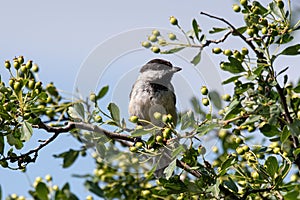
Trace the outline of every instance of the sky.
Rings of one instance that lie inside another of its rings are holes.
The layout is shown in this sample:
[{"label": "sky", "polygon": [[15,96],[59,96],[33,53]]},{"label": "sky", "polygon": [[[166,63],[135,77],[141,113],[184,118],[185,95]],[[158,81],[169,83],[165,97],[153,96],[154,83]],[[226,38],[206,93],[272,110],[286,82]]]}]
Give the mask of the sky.
[{"label": "sky", "polygon": [[[0,23],[1,27],[0,40],[0,63],[20,55],[32,60],[40,66],[39,78],[45,83],[54,82],[58,88],[68,96],[78,88],[82,95],[86,95],[93,91],[97,91],[101,86],[109,84],[111,89],[105,102],[113,101],[120,105],[124,118],[128,115],[127,110],[128,96],[132,85],[137,75],[139,67],[151,59],[157,57],[168,59],[174,64],[185,68],[181,74],[174,78],[175,90],[182,91],[181,96],[194,95],[203,83],[221,92],[227,92],[228,88],[220,86],[219,81],[225,79],[226,73],[219,71],[217,67],[219,60],[205,53],[198,69],[194,70],[188,61],[193,52],[188,51],[179,55],[165,56],[155,55],[149,51],[141,48],[140,43],[148,37],[153,29],[162,30],[162,33],[177,32],[179,31],[169,24],[169,16],[175,16],[183,28],[187,30],[191,29],[191,20],[196,17],[202,29],[206,30],[213,26],[223,25],[211,19],[199,15],[200,11],[210,12],[223,17],[237,25],[242,24],[237,14],[232,12],[232,5],[235,1],[214,0],[166,1],[153,0],[149,2],[136,0],[124,1],[111,0],[107,1],[91,0],[87,1],[71,0],[60,1],[56,0],[48,1],[29,0],[25,1],[1,1],[0,2]],[[0,183],[5,197],[13,193],[28,196],[27,192],[30,188],[36,176],[44,177],[47,173],[54,176],[54,184],[61,185],[67,181],[71,182],[71,188],[81,199],[89,194],[83,187],[83,180],[72,178],[71,174],[77,173],[81,174],[92,173],[94,166],[93,161],[85,157],[68,169],[61,169],[61,160],[53,158],[52,154],[58,154],[71,148],[78,149],[79,145],[71,136],[65,134],[39,153],[39,157],[35,164],[30,164],[26,173],[0,169]],[[295,66],[296,58],[288,60],[291,65],[290,72],[292,79],[298,78],[298,70]],[[177,106],[181,110],[189,109],[184,99],[180,98]],[[33,139],[50,136],[44,132],[38,131],[34,133]],[[241,48],[240,43],[230,42],[223,45],[232,48]],[[1,75],[5,80],[9,77],[3,66],[0,70]],[[29,148],[36,143],[32,143],[25,148]],[[190,81],[195,79],[199,82]],[[286,60],[282,61],[286,65]]]}]

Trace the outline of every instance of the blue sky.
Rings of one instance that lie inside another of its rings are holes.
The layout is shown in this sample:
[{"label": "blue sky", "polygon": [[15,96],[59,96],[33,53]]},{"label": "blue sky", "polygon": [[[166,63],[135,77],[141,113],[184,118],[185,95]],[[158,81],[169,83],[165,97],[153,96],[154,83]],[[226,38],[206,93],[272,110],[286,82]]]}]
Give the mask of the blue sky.
[{"label": "blue sky", "polygon": [[[177,30],[169,24],[169,16],[175,15],[184,29],[191,29],[191,19],[196,18],[203,30],[215,26],[222,26],[218,22],[199,15],[200,11],[204,11],[224,17],[235,24],[242,24],[237,14],[231,12],[234,1],[214,0],[166,1],[153,0],[149,1],[120,1],[114,0],[106,1],[92,0],[86,1],[70,0],[60,1],[56,0],[50,1],[40,1],[36,0],[20,1],[2,1],[0,8],[0,23],[1,27],[0,40],[0,63],[4,63],[5,59],[11,59],[16,56],[23,55],[27,59],[31,59],[40,66],[40,79],[46,83],[53,81],[61,90],[71,92],[77,87],[78,75],[90,57],[100,45],[117,37],[125,32],[140,29],[170,29],[176,32]],[[89,193],[83,189],[82,181],[71,177],[70,174],[77,173],[85,174],[92,171],[94,166],[93,161],[86,158],[77,163],[69,169],[60,169],[61,160],[53,159],[52,154],[57,154],[72,148],[80,148],[72,137],[65,134],[47,148],[40,152],[37,163],[29,165],[26,173],[0,169],[0,184],[5,196],[12,193],[22,194],[28,196],[27,192],[36,175],[43,177],[47,174],[53,174],[55,184],[61,185],[67,181],[71,182],[71,187],[81,199]],[[152,57],[158,57],[148,52],[143,52],[121,55],[109,64],[114,67],[120,65],[123,60],[125,66],[132,66],[128,71],[135,69],[138,65],[146,62]],[[290,73],[293,79],[298,78],[299,71],[294,64],[297,60],[293,58],[288,61],[291,65]],[[140,45],[139,38],[133,38],[124,44],[134,43]],[[239,43],[224,44],[232,48],[241,48]],[[99,56],[99,60],[105,60],[108,56],[108,51]],[[5,79],[7,72],[0,67],[0,73]],[[95,88],[102,84],[106,84],[105,79],[95,84]],[[39,137],[48,133],[36,132],[34,137]],[[212,65],[217,65],[219,61],[211,58]],[[188,64],[174,58],[176,62],[184,65]],[[227,77],[223,72],[218,72],[220,77]],[[110,51],[116,50],[112,48],[118,48],[118,44],[114,44]],[[112,99],[120,99],[118,92]],[[114,72],[109,72],[104,76],[108,77]],[[124,94],[128,98],[129,91]],[[132,76],[137,75],[134,71]],[[124,104],[122,107],[126,106],[126,100]],[[216,76],[212,73],[211,77]]]}]

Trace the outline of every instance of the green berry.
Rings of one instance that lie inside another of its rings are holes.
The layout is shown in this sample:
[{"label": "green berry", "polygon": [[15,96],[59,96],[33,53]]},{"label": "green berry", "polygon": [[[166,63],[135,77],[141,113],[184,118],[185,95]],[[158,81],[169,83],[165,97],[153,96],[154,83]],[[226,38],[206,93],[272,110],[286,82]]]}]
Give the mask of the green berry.
[{"label": "green berry", "polygon": [[151,50],[153,51],[151,52],[158,53],[160,52],[160,48],[156,46],[152,46]]},{"label": "green berry", "polygon": [[28,60],[26,64],[26,68],[29,69],[31,69],[32,65],[32,60]]},{"label": "green berry", "polygon": [[241,148],[245,151],[243,152],[248,152],[249,150],[249,146],[245,145],[244,144]]},{"label": "green berry", "polygon": [[20,70],[22,71],[20,72],[26,73],[27,69],[25,64],[22,64]]},{"label": "green berry", "polygon": [[157,40],[157,36],[156,35],[152,35],[148,37],[148,40],[152,42],[156,42]]},{"label": "green berry", "polygon": [[37,73],[39,70],[39,68],[37,64],[33,64],[32,69],[33,72]]},{"label": "green berry", "polygon": [[178,25],[178,20],[173,16],[171,16],[169,20],[172,25]]},{"label": "green berry", "polygon": [[208,106],[209,104],[209,99],[208,98],[204,98],[202,99],[202,103],[204,106]]},{"label": "green berry", "polygon": [[231,96],[228,94],[226,94],[222,96],[222,99],[225,101],[230,101],[231,100]]},{"label": "green berry", "polygon": [[156,120],[161,120],[162,118],[162,114],[158,112],[155,112],[153,115]]},{"label": "green berry", "polygon": [[223,51],[223,54],[227,56],[231,56],[232,55],[232,51],[228,49],[227,49]]},{"label": "green berry", "polygon": [[48,182],[52,181],[52,176],[48,174],[48,175],[45,176],[45,180]]},{"label": "green berry", "polygon": [[280,148],[279,147],[275,147],[273,150],[273,154],[274,153],[276,154],[280,152]]},{"label": "green berry", "polygon": [[141,192],[141,196],[144,197],[149,197],[151,194],[150,190],[142,190]]},{"label": "green berry", "polygon": [[151,47],[151,43],[147,41],[143,41],[145,42],[142,42],[142,46],[146,48],[150,48]]},{"label": "green berry", "polygon": [[132,146],[128,148],[130,149],[129,150],[132,152],[137,152],[138,149],[136,148],[138,147]]},{"label": "green berry", "polygon": [[241,51],[242,55],[247,55],[249,52],[247,48],[245,47],[243,47]]},{"label": "green berry", "polygon": [[236,12],[240,12],[241,9],[239,5],[235,4],[233,6],[233,10]]},{"label": "green berry", "polygon": [[142,142],[136,142],[135,147],[140,148],[144,145],[143,144]]},{"label": "green berry", "polygon": [[13,80],[15,79],[11,79],[9,80],[9,84],[12,88],[13,86],[15,81]]},{"label": "green berry", "polygon": [[23,64],[24,62],[24,57],[23,56],[19,56],[17,59],[20,64]]},{"label": "green berry", "polygon": [[264,35],[268,33],[268,31],[267,27],[263,27],[261,30],[262,34],[264,34]]},{"label": "green berry", "polygon": [[89,99],[90,97],[90,101],[95,102],[96,102],[96,94],[95,93],[91,93]]},{"label": "green berry", "polygon": [[152,34],[156,36],[160,36],[160,32],[159,31],[155,29],[155,30],[152,31]]},{"label": "green berry", "polygon": [[199,155],[203,155],[207,152],[206,151],[205,147],[201,146],[200,147],[199,145],[198,150]]},{"label": "green berry", "polygon": [[258,179],[259,177],[259,173],[256,171],[255,171],[251,173],[251,177],[254,179]]},{"label": "green berry", "polygon": [[247,0],[240,0],[240,4],[244,6],[247,6],[247,2],[248,4]]},{"label": "green berry", "polygon": [[94,118],[95,122],[99,123],[102,122],[102,117],[99,115],[98,115],[94,116]]},{"label": "green berry", "polygon": [[33,88],[40,89],[42,85],[42,83],[43,82],[39,81],[35,83],[35,87]]},{"label": "green berry", "polygon": [[251,37],[254,35],[255,31],[253,28],[247,28],[247,31],[246,29],[247,34]]},{"label": "green berry", "polygon": [[168,139],[171,135],[171,129],[169,128],[164,128],[163,133],[163,138]]},{"label": "green berry", "polygon": [[243,142],[243,141],[240,137],[236,137],[235,139],[235,143],[240,144],[244,143]]},{"label": "green berry", "polygon": [[223,139],[227,136],[227,132],[226,129],[220,129],[218,135],[221,139]]},{"label": "green berry", "polygon": [[283,7],[284,9],[284,2],[281,0],[277,0],[277,4],[278,8],[282,9]]},{"label": "green berry", "polygon": [[132,123],[137,123],[138,121],[138,117],[136,116],[132,116],[131,115],[130,120]]},{"label": "green berry", "polygon": [[168,36],[170,40],[176,40],[176,35],[172,33],[169,33]]},{"label": "green berry", "polygon": [[20,63],[16,60],[14,60],[13,64],[15,69],[18,70],[20,67]]},{"label": "green berry", "polygon": [[203,95],[207,95],[208,94],[208,90],[206,86],[202,86],[201,89],[201,94]]},{"label": "green berry", "polygon": [[168,117],[169,116],[165,114],[162,116],[162,120],[165,124],[166,123],[170,122]]},{"label": "green berry", "polygon": [[22,87],[22,85],[20,81],[16,81],[13,86],[13,89],[16,91],[20,91]]},{"label": "green berry", "polygon": [[220,54],[222,52],[221,48],[217,47],[215,48],[214,49],[213,47],[212,52],[216,54]]},{"label": "green berry", "polygon": [[5,67],[8,69],[12,68],[11,67],[10,61],[8,60],[6,60],[5,63]]},{"label": "green berry", "polygon": [[237,154],[242,155],[245,153],[245,152],[242,147],[237,147],[236,150]]},{"label": "green berry", "polygon": [[163,137],[159,135],[157,135],[155,139],[157,141],[155,142],[162,143],[163,141]]}]

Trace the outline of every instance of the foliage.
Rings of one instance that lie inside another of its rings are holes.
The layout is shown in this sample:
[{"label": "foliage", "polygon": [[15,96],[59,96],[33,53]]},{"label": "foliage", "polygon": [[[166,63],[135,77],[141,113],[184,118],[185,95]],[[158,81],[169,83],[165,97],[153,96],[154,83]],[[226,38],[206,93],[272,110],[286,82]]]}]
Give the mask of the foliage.
[{"label": "foliage", "polygon": [[[300,55],[300,44],[293,43],[293,35],[299,28],[300,21],[296,24],[291,24],[292,16],[290,0],[286,6],[281,0],[272,1],[266,5],[253,1],[241,0],[239,5],[235,4],[232,9],[244,18],[244,26],[236,27],[225,19],[201,11],[201,15],[224,23],[224,27],[213,27],[208,34],[203,33],[196,19],[192,19],[192,30],[187,32],[182,29],[178,20],[174,17],[170,17],[170,23],[181,30],[187,41],[179,41],[174,33],[168,34],[167,38],[156,29],[142,45],[155,53],[170,54],[189,48],[200,49],[191,62],[196,65],[201,61],[201,53],[203,49],[213,45],[212,53],[221,57],[220,68],[232,75],[223,84],[234,84],[233,95],[226,94],[222,96],[224,106],[218,113],[213,110],[221,106],[220,96],[203,85],[201,92],[203,96],[202,105],[211,107],[208,112],[203,111],[201,103],[196,99],[191,99],[195,110],[181,113],[177,128],[173,124],[172,116],[155,113],[155,118],[163,123],[165,127],[158,127],[151,123],[133,116],[129,120],[136,125],[134,129],[130,130],[120,115],[120,110],[116,104],[110,103],[105,111],[98,104],[108,91],[108,86],[104,86],[97,94],[92,93],[89,100],[79,99],[73,103],[62,99],[53,83],[44,86],[37,78],[37,66],[30,61],[25,62],[21,56],[5,63],[11,77],[8,87],[1,80],[0,97],[1,134],[0,139],[0,161],[2,167],[7,168],[24,170],[29,163],[35,162],[40,149],[44,148],[61,133],[69,132],[82,143],[82,148],[77,150],[71,149],[54,157],[63,159],[63,168],[71,166],[80,155],[85,156],[87,149],[93,149],[96,168],[92,174],[75,176],[85,179],[85,187],[95,195],[107,199],[283,199],[296,199],[300,197],[299,176],[291,173],[300,169],[300,148],[299,144],[300,122],[300,82],[294,84],[289,82],[287,73],[288,67],[276,65],[277,59]],[[36,199],[78,199],[71,193],[68,182],[60,189],[53,190],[44,180],[38,180],[33,191],[28,192]],[[30,140],[35,129],[41,129],[54,134],[30,152],[22,152],[23,145]],[[198,141],[203,135],[211,134],[220,139],[220,145],[213,148],[214,155],[208,157],[205,149]],[[153,162],[153,158],[162,158],[169,150],[170,163],[164,170],[164,176],[155,178],[154,173],[158,165]],[[226,42],[229,37],[241,39],[245,47],[238,49],[222,49],[219,45]],[[221,37],[218,39],[206,39],[209,37]],[[157,136],[158,130],[163,133]],[[16,196],[8,198],[16,199]],[[146,124],[151,126],[140,126]]]}]

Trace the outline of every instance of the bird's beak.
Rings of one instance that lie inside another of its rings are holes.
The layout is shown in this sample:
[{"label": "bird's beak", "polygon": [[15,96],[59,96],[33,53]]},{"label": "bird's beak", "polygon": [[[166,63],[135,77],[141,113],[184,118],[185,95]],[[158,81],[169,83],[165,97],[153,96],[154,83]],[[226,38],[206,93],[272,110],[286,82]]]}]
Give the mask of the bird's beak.
[{"label": "bird's beak", "polygon": [[172,71],[175,73],[182,70],[182,68],[178,67],[174,67],[173,66]]}]

